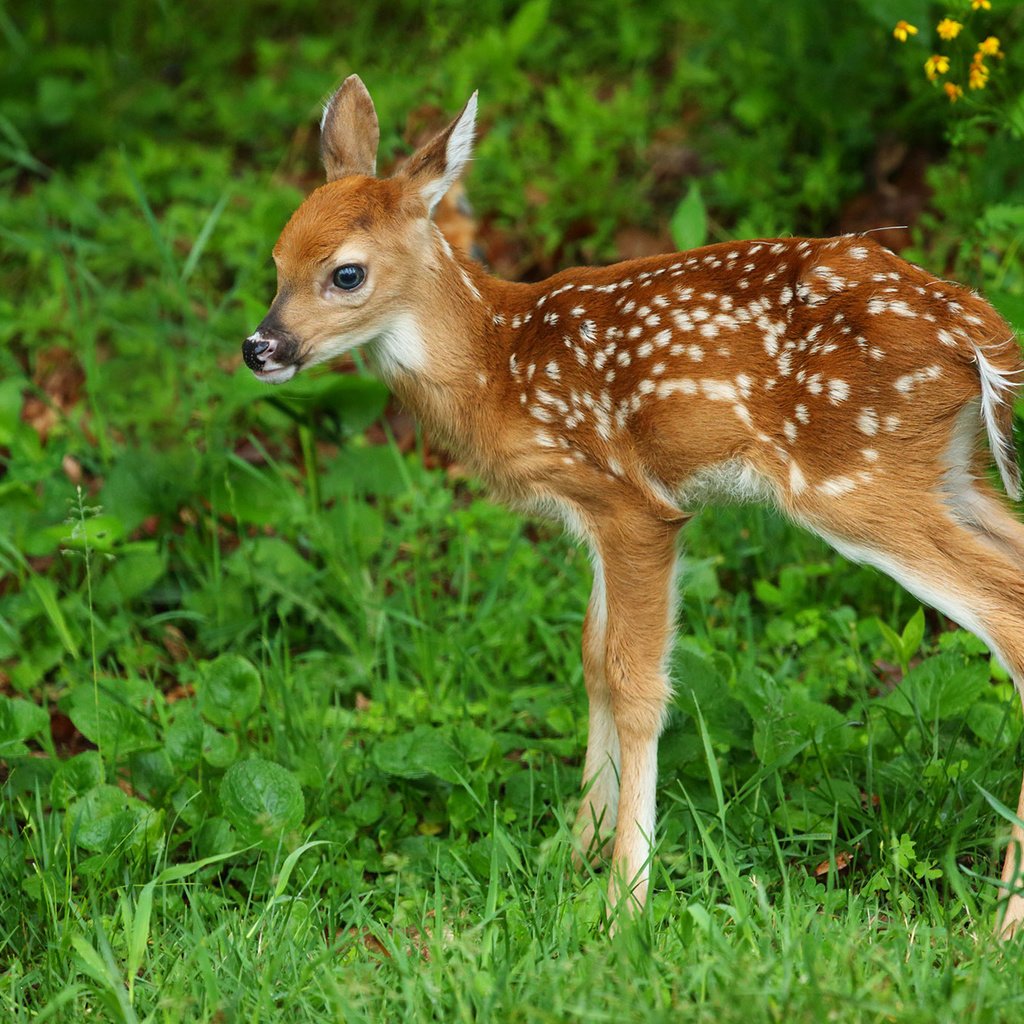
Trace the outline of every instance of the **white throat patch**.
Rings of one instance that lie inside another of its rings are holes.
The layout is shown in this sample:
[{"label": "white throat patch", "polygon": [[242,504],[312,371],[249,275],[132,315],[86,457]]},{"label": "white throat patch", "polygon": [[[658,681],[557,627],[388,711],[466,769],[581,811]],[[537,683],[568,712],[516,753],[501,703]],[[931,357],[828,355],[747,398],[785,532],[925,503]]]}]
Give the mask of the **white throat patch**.
[{"label": "white throat patch", "polygon": [[401,371],[419,373],[425,370],[428,362],[426,345],[422,331],[415,317],[410,312],[396,317],[388,329],[380,334],[373,345],[374,353],[384,375]]}]

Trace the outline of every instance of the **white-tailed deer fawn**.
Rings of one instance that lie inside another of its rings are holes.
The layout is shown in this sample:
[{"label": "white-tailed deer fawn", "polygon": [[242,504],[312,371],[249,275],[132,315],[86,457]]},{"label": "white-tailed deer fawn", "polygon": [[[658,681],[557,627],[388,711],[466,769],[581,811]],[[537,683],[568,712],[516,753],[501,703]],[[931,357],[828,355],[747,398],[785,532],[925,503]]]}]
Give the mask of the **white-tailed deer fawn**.
[{"label": "white-tailed deer fawn", "polygon": [[[261,380],[285,382],[299,370],[365,344],[387,383],[429,429],[509,502],[559,517],[591,550],[594,583],[582,635],[590,727],[577,828],[583,849],[596,854],[614,832],[610,898],[627,908],[645,901],[655,823],[656,751],[670,693],[666,664],[673,635],[678,533],[695,506],[719,499],[767,500],[851,559],[872,564],[985,641],[1024,688],[1024,530],[985,476],[992,455],[1008,494],[1019,497],[1020,479],[1012,436],[1012,401],[1024,367],[1013,331],[988,304],[962,286],[937,279],[865,237],[731,242],[604,267],[570,269],[536,285],[498,281],[452,248],[431,221],[432,210],[471,158],[476,95],[456,120],[388,180],[375,177],[378,125],[370,95],[354,75],[330,99],[321,123],[326,181],[293,214],[273,250],[279,286],[270,311],[243,348],[245,362]],[[1015,826],[1005,860],[1003,934],[1011,935],[1024,919],[1020,864],[1024,832]]]}]

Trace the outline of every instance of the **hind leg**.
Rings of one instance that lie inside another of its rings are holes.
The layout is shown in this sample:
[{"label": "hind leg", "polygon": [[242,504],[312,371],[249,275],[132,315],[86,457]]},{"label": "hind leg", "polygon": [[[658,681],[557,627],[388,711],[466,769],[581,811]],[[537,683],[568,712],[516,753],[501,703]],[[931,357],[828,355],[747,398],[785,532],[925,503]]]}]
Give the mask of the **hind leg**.
[{"label": "hind leg", "polygon": [[1016,815],[1019,821],[1014,823],[1009,844],[1006,853],[1001,877],[1005,890],[1010,893],[1000,925],[1000,938],[1007,940],[1013,938],[1024,927],[1024,829],[1019,822],[1024,820],[1024,779],[1022,785]]},{"label": "hind leg", "polygon": [[985,481],[975,480],[970,487],[953,499],[954,511],[972,531],[978,533],[1001,549],[1017,566],[1019,571],[1024,575],[1024,528],[1005,498]]},{"label": "hind leg", "polygon": [[[886,506],[831,508],[827,519],[820,508],[805,521],[845,556],[880,568],[916,596],[982,638],[1012,674],[1019,691],[1024,698],[1024,529],[1007,511],[997,495],[981,486],[955,496],[888,494]],[[1007,939],[1024,927],[1024,828],[1014,825],[1001,876],[1008,894],[999,934]],[[1024,815],[1024,780],[1017,815]]]},{"label": "hind leg", "polygon": [[[1003,552],[1016,566],[1019,572],[1024,574],[1024,526],[1017,520],[1005,499],[983,479],[976,479],[969,488],[963,489],[954,499],[954,508],[972,531],[979,533]],[[1000,934],[1003,939],[1010,939],[1024,925],[1024,828],[1016,822],[1012,828],[1002,871],[1001,878],[1009,894]],[[1017,818],[1024,821],[1024,779],[1022,782],[1017,808]],[[1024,687],[1020,676],[1014,677],[1024,700]]]}]

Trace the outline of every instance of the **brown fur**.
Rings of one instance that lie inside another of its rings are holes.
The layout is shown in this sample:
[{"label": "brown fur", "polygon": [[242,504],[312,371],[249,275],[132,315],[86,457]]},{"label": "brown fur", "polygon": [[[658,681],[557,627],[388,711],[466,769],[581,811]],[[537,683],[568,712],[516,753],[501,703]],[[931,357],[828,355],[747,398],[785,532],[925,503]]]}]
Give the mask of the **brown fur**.
[{"label": "brown fur", "polygon": [[[461,168],[448,166],[453,152],[469,152],[471,110],[425,147],[391,180],[347,175],[315,191],[293,215],[274,250],[280,277],[275,317],[299,343],[295,366],[308,365],[367,342],[392,390],[507,501],[558,516],[591,547],[596,579],[584,626],[584,663],[591,725],[578,826],[583,853],[604,847],[615,826],[611,901],[628,908],[645,899],[653,837],[656,748],[671,687],[664,670],[673,630],[675,547],[680,526],[708,494],[769,500],[852,557],[873,563],[989,641],[1021,687],[1024,682],[1024,530],[982,475],[989,462],[976,451],[983,400],[988,402],[990,440],[1010,438],[1013,387],[1024,367],[1011,330],[986,303],[959,285],[938,280],[865,238],[759,240],[721,244],[599,268],[575,268],[531,286],[495,280],[450,248],[428,218],[440,186]],[[328,109],[332,155],[348,146],[363,157],[374,133],[361,91],[345,83]],[[348,294],[331,287],[330,274],[339,261],[366,267],[365,285]],[[1008,902],[1003,934],[1012,933],[1024,919],[1024,900],[1015,894]],[[1003,873],[1009,890],[1023,834],[1015,828]],[[1003,459],[1003,478],[1015,490],[1015,468]],[[346,141],[364,119],[366,139]]]}]

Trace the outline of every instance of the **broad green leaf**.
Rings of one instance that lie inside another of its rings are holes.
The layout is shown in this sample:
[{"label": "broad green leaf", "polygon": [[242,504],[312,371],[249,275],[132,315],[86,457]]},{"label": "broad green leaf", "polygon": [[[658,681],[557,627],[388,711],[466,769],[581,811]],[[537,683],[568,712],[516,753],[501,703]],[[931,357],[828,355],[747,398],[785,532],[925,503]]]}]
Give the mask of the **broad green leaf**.
[{"label": "broad green leaf", "polygon": [[82,734],[99,748],[105,757],[121,756],[137,750],[151,749],[158,746],[151,722],[142,714],[104,686],[95,687],[90,684],[82,684],[72,692],[69,702],[68,715]]},{"label": "broad green leaf", "polygon": [[230,463],[222,475],[214,481],[212,500],[217,508],[234,516],[241,522],[261,526],[300,521],[307,513],[305,503],[292,482],[271,471],[251,466],[240,461]]},{"label": "broad green leaf", "polygon": [[202,756],[204,734],[202,721],[194,705],[189,704],[179,710],[180,704],[175,709],[179,711],[165,733],[165,746],[168,755],[180,771],[186,772],[196,765]]},{"label": "broad green leaf", "polygon": [[100,785],[91,789],[71,806],[65,819],[65,828],[68,838],[87,850],[98,853],[110,853],[121,847],[138,848],[155,839],[161,829],[162,815],[140,801],[127,795],[118,786]]},{"label": "broad green leaf", "polygon": [[[352,551],[361,563],[369,560],[382,546],[386,529],[384,516],[378,507],[363,501],[341,500],[321,515],[320,522],[328,535],[326,542],[332,546],[336,545],[343,551]],[[388,486],[376,490],[377,495],[389,493]],[[339,496],[347,493],[339,490]]]},{"label": "broad green leaf", "polygon": [[134,791],[153,801],[160,799],[161,795],[173,789],[181,778],[184,769],[170,757],[166,747],[159,747],[152,750],[135,751],[128,757],[128,775]]},{"label": "broad green leaf", "polygon": [[304,422],[316,412],[324,412],[339,422],[346,432],[352,434],[361,433],[383,413],[389,397],[388,388],[374,377],[351,374],[331,374],[301,378],[282,395],[274,395],[272,404],[285,411],[296,420]]},{"label": "broad green leaf", "polygon": [[903,715],[920,715],[925,722],[946,718],[957,718],[964,714],[989,685],[988,664],[981,662],[965,663],[960,655],[949,653],[930,657],[913,668],[903,679],[897,688],[881,700],[891,710]]},{"label": "broad green leaf", "polygon": [[370,825],[376,822],[384,815],[385,803],[384,795],[379,788],[371,788],[358,799],[348,805],[345,812],[346,817],[358,826],[363,827]]},{"label": "broad green leaf", "polygon": [[100,497],[103,507],[118,517],[130,532],[151,515],[171,516],[196,491],[201,454],[188,447],[180,446],[169,451],[155,451],[148,447],[143,451],[129,449],[122,453],[107,476]]},{"label": "broad green leaf", "polygon": [[786,764],[812,743],[844,746],[847,734],[843,731],[847,719],[829,705],[813,700],[800,693],[786,694],[784,705],[754,722],[754,751],[765,766],[780,766]]},{"label": "broad green leaf", "polygon": [[226,768],[236,760],[238,753],[238,739],[233,733],[226,734],[209,724],[204,722],[202,734],[202,754],[205,761],[213,767],[218,768]]},{"label": "broad green leaf", "polygon": [[205,666],[197,686],[198,706],[204,718],[215,725],[226,728],[236,727],[245,722],[258,707],[261,693],[261,683],[258,671],[249,661],[240,655],[225,654]]},{"label": "broad green leaf", "polygon": [[450,727],[437,727],[421,724],[410,731],[381,741],[375,745],[373,755],[378,768],[390,775],[405,778],[418,778],[431,774],[448,782],[459,782],[464,768],[464,758],[453,742]]},{"label": "broad green leaf", "polygon": [[253,758],[233,764],[225,774],[220,787],[220,798],[225,815],[246,843],[260,843],[275,846],[281,835],[296,829],[302,821],[305,811],[305,805],[301,786],[292,772],[277,763],[258,758]]},{"label": "broad green leaf", "polygon": [[675,683],[675,705],[696,720],[699,714],[703,718],[713,743],[749,749],[750,739],[750,716],[743,704],[729,690],[726,677],[713,660],[686,648],[680,648],[674,653],[672,661],[672,677]]},{"label": "broad green leaf", "polygon": [[111,552],[125,534],[124,525],[118,517],[110,514],[100,514],[51,528],[60,532],[60,543],[63,548],[104,553]]},{"label": "broad green leaf", "polygon": [[122,607],[154,586],[165,573],[167,565],[167,555],[160,550],[155,542],[145,542],[122,548],[93,590],[95,604],[102,608]]},{"label": "broad green leaf", "polygon": [[51,781],[50,792],[51,803],[57,808],[63,809],[73,800],[104,782],[105,772],[102,760],[98,752],[89,750],[61,762]]},{"label": "broad green leaf", "polygon": [[0,757],[9,757],[25,753],[27,749],[23,741],[43,731],[49,724],[49,716],[45,709],[27,700],[0,695]]},{"label": "broad green leaf", "polygon": [[404,493],[407,488],[398,455],[387,445],[374,445],[362,447],[348,446],[341,449],[327,465],[321,479],[321,488],[324,498],[343,498],[355,495],[392,496]]}]

